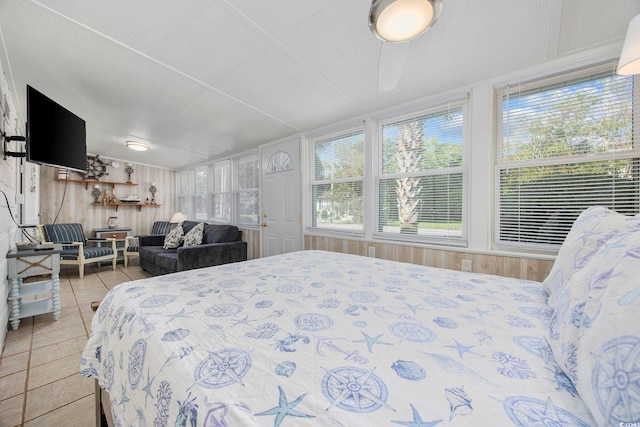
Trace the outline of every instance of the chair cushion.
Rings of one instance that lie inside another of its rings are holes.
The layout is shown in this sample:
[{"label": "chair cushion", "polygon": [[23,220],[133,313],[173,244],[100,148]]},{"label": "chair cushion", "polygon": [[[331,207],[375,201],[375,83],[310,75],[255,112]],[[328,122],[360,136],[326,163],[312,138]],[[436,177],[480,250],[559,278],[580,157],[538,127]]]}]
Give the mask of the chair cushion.
[{"label": "chair cushion", "polygon": [[129,252],[138,252],[139,250],[139,246],[138,244],[135,244],[127,246],[126,251]]},{"label": "chair cushion", "polygon": [[220,224],[206,224],[204,230],[202,243],[213,243],[230,242],[237,241],[239,237],[239,230],[236,226],[232,225]]},{"label": "chair cushion", "polygon": [[201,244],[203,239],[203,232],[205,224],[203,223],[199,223],[188,232],[184,235],[184,246],[196,246]]},{"label": "chair cushion", "polygon": [[63,260],[76,260],[78,257],[78,248],[76,247],[64,247],[61,253],[60,254],[60,259]]},{"label": "chair cushion", "polygon": [[170,230],[170,223],[167,221],[155,221],[152,226],[151,233],[153,235],[167,235]]},{"label": "chair cushion", "polygon": [[165,236],[163,248],[165,249],[176,248],[181,244],[184,238],[184,234],[182,226],[178,225]]},{"label": "chair cushion", "polygon": [[45,224],[43,227],[45,235],[45,239],[50,242],[56,243],[73,242],[80,242],[86,245],[86,240],[83,229],[81,224],[77,223],[70,223],[66,224]]},{"label": "chair cushion", "polygon": [[113,255],[113,251],[111,247],[84,247],[84,257],[87,259],[105,256],[112,255]]},{"label": "chair cushion", "polygon": [[[85,259],[88,259],[105,256],[112,255],[113,251],[111,247],[83,247],[83,250]],[[78,257],[78,247],[71,247],[63,249],[60,255],[61,259],[66,260],[76,260]]]}]

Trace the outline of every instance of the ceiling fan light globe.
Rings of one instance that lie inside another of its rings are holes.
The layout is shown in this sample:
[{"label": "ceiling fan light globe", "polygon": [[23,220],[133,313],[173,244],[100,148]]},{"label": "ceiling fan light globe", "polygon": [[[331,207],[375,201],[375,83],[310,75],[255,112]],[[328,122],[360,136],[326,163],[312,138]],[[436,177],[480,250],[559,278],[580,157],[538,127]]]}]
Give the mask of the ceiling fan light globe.
[{"label": "ceiling fan light globe", "polygon": [[370,29],[377,37],[385,41],[394,42],[402,42],[410,40],[419,36],[432,26],[437,19],[441,10],[442,0],[378,0],[373,3],[370,11],[369,22]]},{"label": "ceiling fan light globe", "polygon": [[127,147],[135,151],[146,151],[150,148],[148,144],[135,141],[126,141],[126,143]]}]

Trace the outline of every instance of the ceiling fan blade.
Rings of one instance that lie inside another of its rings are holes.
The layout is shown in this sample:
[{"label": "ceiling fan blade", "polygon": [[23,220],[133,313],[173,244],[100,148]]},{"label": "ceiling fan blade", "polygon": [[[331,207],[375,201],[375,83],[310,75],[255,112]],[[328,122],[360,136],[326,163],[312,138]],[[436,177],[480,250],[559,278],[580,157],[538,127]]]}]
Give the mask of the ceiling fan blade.
[{"label": "ceiling fan blade", "polygon": [[409,43],[393,43],[383,42],[381,47],[378,68],[378,88],[380,93],[387,92],[393,90],[397,85],[401,76],[405,64],[409,49]]}]

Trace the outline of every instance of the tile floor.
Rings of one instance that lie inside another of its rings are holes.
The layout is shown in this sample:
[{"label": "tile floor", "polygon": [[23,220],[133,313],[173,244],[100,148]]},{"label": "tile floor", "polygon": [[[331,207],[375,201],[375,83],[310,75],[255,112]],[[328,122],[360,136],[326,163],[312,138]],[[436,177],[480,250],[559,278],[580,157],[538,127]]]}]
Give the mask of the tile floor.
[{"label": "tile floor", "polygon": [[0,361],[0,427],[27,426],[77,426],[85,427],[95,425],[94,398],[94,381],[79,375],[80,359],[83,347],[90,331],[92,314],[90,303],[103,298],[109,289],[122,282],[148,277],[135,261],[126,268],[119,264],[114,272],[109,265],[87,266],[84,278],[79,278],[77,268],[63,266],[60,273],[61,291],[61,314],[58,321],[54,321],[51,313],[23,319],[17,331],[9,329]]}]

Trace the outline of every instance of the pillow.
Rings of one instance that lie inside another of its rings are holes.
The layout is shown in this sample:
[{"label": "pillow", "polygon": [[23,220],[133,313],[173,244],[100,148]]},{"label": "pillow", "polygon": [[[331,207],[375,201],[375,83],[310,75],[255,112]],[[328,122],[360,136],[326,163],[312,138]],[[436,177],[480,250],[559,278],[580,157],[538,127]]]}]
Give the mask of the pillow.
[{"label": "pillow", "polygon": [[163,248],[168,249],[177,248],[182,242],[184,238],[184,233],[182,228],[183,227],[179,225],[174,228],[165,236]]},{"label": "pillow", "polygon": [[640,229],[627,229],[604,243],[581,270],[573,274],[557,298],[558,304],[550,322],[549,341],[553,354],[560,367],[574,383],[579,394],[599,425],[621,425],[640,410],[640,330],[638,323],[640,319],[640,289],[638,285],[640,273]]},{"label": "pillow", "polygon": [[626,229],[640,226],[640,216],[632,217],[621,214],[601,206],[589,208],[581,213],[574,223],[561,247],[549,274],[542,283],[549,296],[548,304],[553,310],[556,306],[558,296],[573,274],[582,269],[601,246],[610,239]]},{"label": "pillow", "polygon": [[203,234],[205,223],[199,223],[188,232],[184,237],[184,246],[196,246],[201,244],[203,239]]}]

